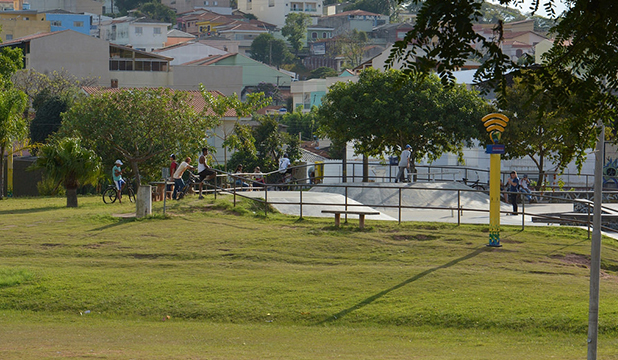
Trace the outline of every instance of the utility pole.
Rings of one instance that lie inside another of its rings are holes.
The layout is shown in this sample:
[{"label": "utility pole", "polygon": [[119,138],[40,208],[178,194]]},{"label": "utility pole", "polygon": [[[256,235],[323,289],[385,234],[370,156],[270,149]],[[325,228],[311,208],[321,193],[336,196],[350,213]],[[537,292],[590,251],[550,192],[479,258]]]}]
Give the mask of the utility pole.
[{"label": "utility pole", "polygon": [[590,286],[589,307],[588,351],[587,360],[597,360],[597,354],[598,326],[599,306],[600,284],[601,237],[602,208],[602,187],[604,154],[605,128],[603,123],[600,119],[597,124],[601,129],[598,140],[595,155],[594,191],[593,224],[593,230],[591,244]]}]

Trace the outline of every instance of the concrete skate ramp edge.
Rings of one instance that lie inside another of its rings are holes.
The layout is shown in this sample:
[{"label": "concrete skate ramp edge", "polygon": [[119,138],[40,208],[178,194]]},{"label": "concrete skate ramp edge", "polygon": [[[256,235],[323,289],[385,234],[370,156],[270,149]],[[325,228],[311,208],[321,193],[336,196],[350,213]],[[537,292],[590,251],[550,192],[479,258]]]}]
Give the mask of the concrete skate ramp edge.
[{"label": "concrete skate ramp edge", "polygon": [[[348,187],[347,197],[370,207],[399,206],[399,188],[402,187],[401,198],[401,206],[408,206],[452,208],[458,208],[458,194],[456,190],[460,190],[460,207],[471,209],[489,209],[489,196],[485,193],[469,191],[471,188],[461,183],[455,182],[437,182],[431,183],[398,184],[394,183],[347,183],[338,185],[351,185],[355,187]],[[345,195],[345,187],[329,186],[313,187],[309,192],[324,192]],[[506,204],[502,204],[503,209],[508,211],[510,207]]]}]

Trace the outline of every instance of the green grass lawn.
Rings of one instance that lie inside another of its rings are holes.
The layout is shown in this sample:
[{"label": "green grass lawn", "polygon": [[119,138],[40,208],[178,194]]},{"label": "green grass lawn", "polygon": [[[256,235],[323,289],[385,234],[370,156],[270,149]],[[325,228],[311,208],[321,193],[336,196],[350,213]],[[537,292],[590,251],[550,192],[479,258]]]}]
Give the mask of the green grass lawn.
[{"label": "green grass lawn", "polygon": [[[234,209],[228,199],[198,201],[195,196],[168,205],[168,217],[161,216],[161,203],[155,204],[155,217],[138,220],[111,216],[135,211],[132,204],[104,205],[99,197],[82,197],[79,209],[64,209],[64,198],[16,199],[0,201],[0,359],[48,358],[231,359],[416,359],[580,359],[585,357],[588,308],[590,242],[585,231],[571,228],[503,228],[501,249],[487,249],[488,235],[486,226],[368,221],[368,228],[359,232],[356,219],[341,229],[333,228],[333,219],[299,219],[274,213],[265,218],[261,209],[245,202]],[[604,237],[601,289],[599,359],[618,359],[618,242]]]}]

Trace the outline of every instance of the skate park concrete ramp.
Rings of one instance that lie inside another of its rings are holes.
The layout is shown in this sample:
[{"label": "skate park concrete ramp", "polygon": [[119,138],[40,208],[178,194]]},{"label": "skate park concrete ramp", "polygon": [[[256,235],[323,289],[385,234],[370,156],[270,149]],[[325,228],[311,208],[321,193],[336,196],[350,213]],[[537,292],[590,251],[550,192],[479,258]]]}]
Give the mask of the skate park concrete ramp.
[{"label": "skate park concrete ramp", "polygon": [[[329,186],[314,187],[310,192],[321,192],[345,195],[346,190],[344,186],[348,185],[347,192],[348,198],[370,207],[399,206],[399,191],[401,187],[401,206],[407,206],[422,207],[457,208],[459,195],[459,205],[463,208],[489,210],[489,195],[483,192],[476,192],[468,186],[458,182],[431,182],[429,183],[413,183],[409,184],[393,183],[346,183]],[[509,205],[503,204],[504,211],[509,209]]]}]

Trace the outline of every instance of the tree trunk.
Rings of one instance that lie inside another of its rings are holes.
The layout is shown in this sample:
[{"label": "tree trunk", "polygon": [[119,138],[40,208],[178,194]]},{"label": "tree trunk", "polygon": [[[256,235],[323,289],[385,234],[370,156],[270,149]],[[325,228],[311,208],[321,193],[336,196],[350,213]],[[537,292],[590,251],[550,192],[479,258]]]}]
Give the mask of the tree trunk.
[{"label": "tree trunk", "polygon": [[0,146],[0,200],[4,200],[4,150],[6,150],[6,147],[2,146]]},{"label": "tree trunk", "polygon": [[67,202],[67,207],[78,207],[77,192],[77,188],[70,188],[72,189],[67,188],[66,190]]},{"label": "tree trunk", "polygon": [[363,156],[363,173],[362,182],[369,182],[369,160],[368,156],[364,155]]},{"label": "tree trunk", "polygon": [[344,142],[343,148],[342,165],[342,182],[345,183],[347,182],[347,142]]},{"label": "tree trunk", "polygon": [[410,159],[410,166],[409,170],[411,174],[412,182],[415,183],[417,182],[417,177],[415,163],[415,152],[411,152]]},{"label": "tree trunk", "polygon": [[[139,172],[138,163],[135,161],[131,161],[130,159],[131,168],[134,174],[137,188],[141,185],[141,181]],[[131,181],[128,179],[124,179],[128,182]]]},{"label": "tree trunk", "polygon": [[544,169],[544,155],[541,151],[539,159],[539,178],[537,182],[537,189],[542,190],[543,190],[544,186],[544,178],[545,174]]}]

